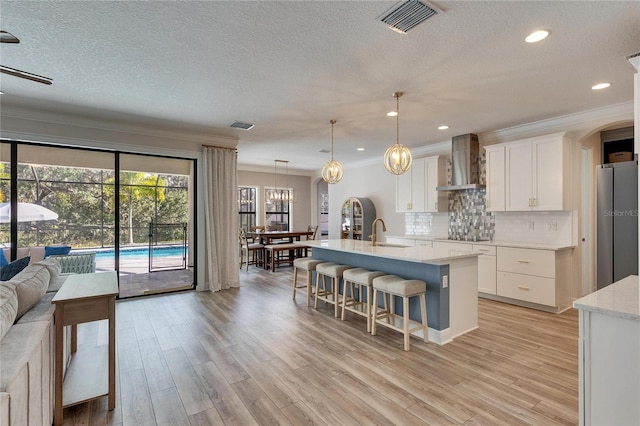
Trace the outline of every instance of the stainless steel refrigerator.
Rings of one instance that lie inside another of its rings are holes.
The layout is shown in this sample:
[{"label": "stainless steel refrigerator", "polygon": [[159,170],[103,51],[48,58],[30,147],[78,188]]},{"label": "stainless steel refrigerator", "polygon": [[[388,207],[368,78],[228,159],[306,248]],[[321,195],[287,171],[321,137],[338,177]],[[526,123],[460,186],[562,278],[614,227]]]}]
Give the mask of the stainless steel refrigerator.
[{"label": "stainless steel refrigerator", "polygon": [[634,161],[607,164],[597,167],[597,289],[600,289],[627,276],[638,274],[638,164]]}]

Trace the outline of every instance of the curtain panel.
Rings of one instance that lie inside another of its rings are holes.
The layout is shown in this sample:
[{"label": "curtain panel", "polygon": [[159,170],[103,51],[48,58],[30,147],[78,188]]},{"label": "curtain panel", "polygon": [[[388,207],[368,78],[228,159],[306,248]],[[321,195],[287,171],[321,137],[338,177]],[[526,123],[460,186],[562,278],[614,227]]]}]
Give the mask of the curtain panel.
[{"label": "curtain panel", "polygon": [[203,168],[205,179],[204,185],[205,227],[205,279],[208,283],[210,291],[217,291],[234,287],[239,287],[239,263],[237,189],[237,154],[235,149],[212,147],[204,147],[204,155]]}]

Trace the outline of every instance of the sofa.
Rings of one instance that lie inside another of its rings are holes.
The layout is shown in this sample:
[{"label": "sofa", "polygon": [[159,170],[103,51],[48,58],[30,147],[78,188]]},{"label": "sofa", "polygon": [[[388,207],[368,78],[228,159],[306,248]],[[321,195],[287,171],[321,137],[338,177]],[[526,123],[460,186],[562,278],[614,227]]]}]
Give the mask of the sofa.
[{"label": "sofa", "polygon": [[[69,274],[62,273],[58,259],[48,258],[40,261],[32,262],[24,269],[8,281],[0,281],[0,426],[51,425],[53,421],[55,365],[55,333],[54,318],[55,306],[50,302]],[[64,348],[65,367],[70,357],[71,341],[71,332],[69,327],[65,327]]]}]

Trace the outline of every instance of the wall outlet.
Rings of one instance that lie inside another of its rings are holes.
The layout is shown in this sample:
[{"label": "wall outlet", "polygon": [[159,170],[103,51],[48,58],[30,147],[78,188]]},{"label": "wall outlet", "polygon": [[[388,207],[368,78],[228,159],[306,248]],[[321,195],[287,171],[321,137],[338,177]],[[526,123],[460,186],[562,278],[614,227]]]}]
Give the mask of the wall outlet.
[{"label": "wall outlet", "polygon": [[442,278],[442,286],[443,288],[447,288],[448,286],[448,275],[444,275]]},{"label": "wall outlet", "polygon": [[530,230],[534,230],[535,226],[535,222],[533,221],[529,221],[528,224],[528,229]]},{"label": "wall outlet", "polygon": [[557,222],[547,222],[547,230],[553,231],[557,231]]}]

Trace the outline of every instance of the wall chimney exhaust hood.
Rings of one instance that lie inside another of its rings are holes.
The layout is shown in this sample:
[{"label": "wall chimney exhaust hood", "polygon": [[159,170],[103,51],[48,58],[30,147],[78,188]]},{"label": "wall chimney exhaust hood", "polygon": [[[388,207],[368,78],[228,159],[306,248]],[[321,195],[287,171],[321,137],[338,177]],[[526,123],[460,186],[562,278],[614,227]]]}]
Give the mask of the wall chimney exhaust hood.
[{"label": "wall chimney exhaust hood", "polygon": [[479,184],[479,145],[478,136],[472,133],[468,134],[456,136],[452,138],[452,156],[451,154],[452,168],[451,185],[437,187],[437,191],[450,191],[474,189],[480,189],[486,187]]}]

